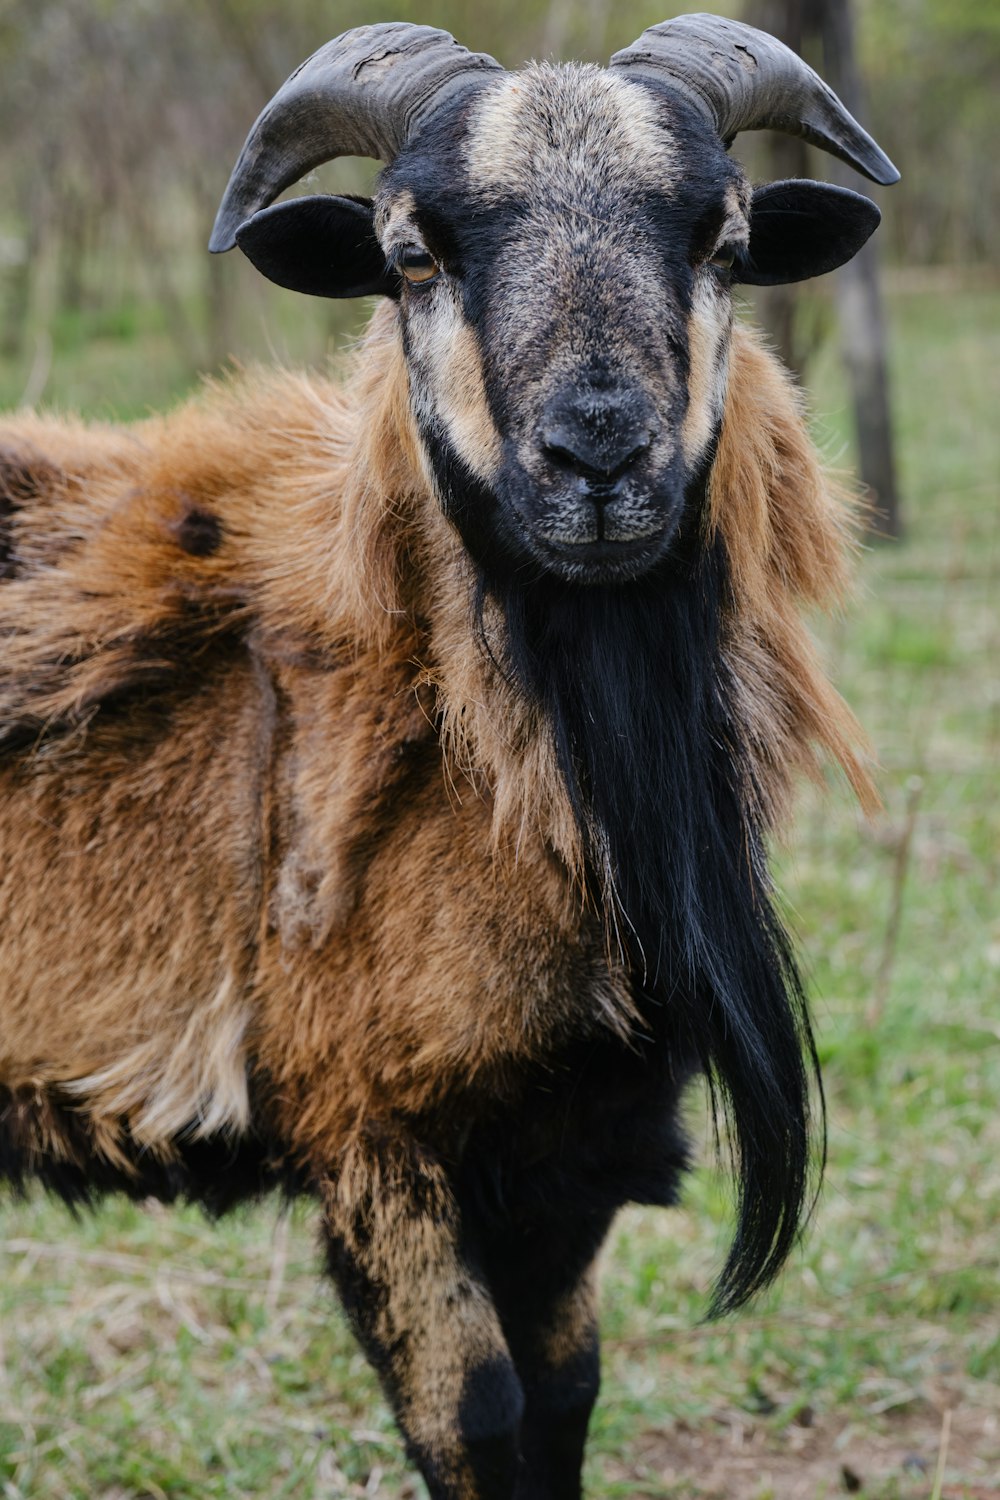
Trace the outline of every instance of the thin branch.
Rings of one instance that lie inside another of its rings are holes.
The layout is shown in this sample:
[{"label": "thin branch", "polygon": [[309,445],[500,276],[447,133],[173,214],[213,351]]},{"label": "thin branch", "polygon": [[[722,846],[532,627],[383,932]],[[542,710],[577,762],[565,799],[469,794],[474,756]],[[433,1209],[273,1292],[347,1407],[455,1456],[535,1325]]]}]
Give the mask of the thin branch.
[{"label": "thin branch", "polygon": [[896,848],[893,868],[892,895],[879,966],[865,1018],[866,1027],[871,1030],[878,1026],[883,1016],[889,993],[896,958],[903,911],[906,881],[911,859],[912,842],[925,782],[918,776],[912,776],[906,783],[907,797],[904,822]]}]

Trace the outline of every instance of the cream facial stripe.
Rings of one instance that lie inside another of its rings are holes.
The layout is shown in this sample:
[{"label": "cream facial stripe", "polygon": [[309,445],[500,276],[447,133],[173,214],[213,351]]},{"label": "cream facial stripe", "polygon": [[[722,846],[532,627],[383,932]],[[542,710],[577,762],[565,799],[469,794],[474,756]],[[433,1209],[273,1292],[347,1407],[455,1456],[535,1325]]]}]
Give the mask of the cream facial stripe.
[{"label": "cream facial stripe", "polygon": [[[416,289],[410,294],[410,379],[412,404],[418,418],[442,424],[451,445],[471,473],[486,482],[492,478],[501,459],[501,441],[488,406],[478,339],[464,316],[459,291],[446,274],[424,289]],[[377,225],[381,243],[387,255],[408,245],[425,245],[416,220],[416,206],[412,194],[406,190],[391,202]]]},{"label": "cream facial stripe", "polygon": [[724,296],[707,280],[713,273],[707,272],[696,280],[688,328],[689,366],[688,387],[688,404],[681,430],[681,448],[688,465],[694,465],[704,452],[722,416],[725,403],[732,313],[728,296]]},{"label": "cream facial stripe", "polygon": [[423,310],[419,332],[413,327],[417,320],[412,319],[415,370],[410,377],[420,382],[421,389],[413,392],[416,403],[431,407],[447,433],[450,443],[468,469],[479,478],[489,480],[495,473],[501,458],[501,442],[488,407],[479,344],[462,311],[458,288],[444,280],[433,289],[434,305]]},{"label": "cream facial stripe", "polygon": [[[689,405],[681,435],[682,450],[687,461],[692,464],[699,459],[722,417],[725,405],[732,324],[732,305],[728,295],[722,295],[711,268],[704,264],[697,275],[688,326],[690,365],[688,384]],[[741,180],[728,184],[725,196],[725,218],[716,238],[716,251],[728,245],[745,248],[748,240],[749,186]]]},{"label": "cream facial stripe", "polygon": [[557,68],[533,64],[520,73],[505,76],[495,87],[483,91],[471,120],[467,150],[469,184],[487,198],[514,195],[526,197],[556,189],[561,194],[581,180],[598,188],[669,190],[679,171],[678,155],[654,98],[640,85],[590,65]]},{"label": "cream facial stripe", "polygon": [[387,255],[409,243],[423,243],[415,225],[416,204],[412,193],[407,189],[397,194],[390,203],[377,205],[375,227],[383,248]]}]

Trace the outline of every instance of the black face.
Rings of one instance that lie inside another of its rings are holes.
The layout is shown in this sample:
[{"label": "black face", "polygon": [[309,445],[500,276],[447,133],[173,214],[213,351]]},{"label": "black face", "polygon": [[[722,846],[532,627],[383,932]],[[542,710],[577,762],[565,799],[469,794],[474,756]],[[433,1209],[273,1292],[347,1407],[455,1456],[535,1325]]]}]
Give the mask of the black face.
[{"label": "black face", "polygon": [[733,280],[773,284],[829,270],[853,255],[879,221],[876,206],[848,190],[807,182],[774,183],[753,193],[705,117],[671,89],[592,67],[537,67],[498,77],[426,127],[385,172],[375,203],[331,197],[290,200],[257,213],[237,234],[241,247],[271,279],[318,295],[351,296],[380,292],[399,298],[413,409],[441,502],[477,559],[509,572],[548,573],[579,583],[620,582],[646,574],[669,550],[696,478],[704,473],[725,407]]},{"label": "black face", "polygon": [[413,408],[444,506],[478,560],[530,573],[548,572],[579,583],[623,581],[649,571],[667,551],[681,519],[692,478],[700,474],[721,420],[732,312],[729,286],[733,255],[748,237],[745,180],[708,127],[680,104],[671,111],[644,88],[593,69],[538,68],[477,97],[465,121],[427,133],[386,172],[378,199],[378,228],[383,247],[401,275],[403,328]]}]

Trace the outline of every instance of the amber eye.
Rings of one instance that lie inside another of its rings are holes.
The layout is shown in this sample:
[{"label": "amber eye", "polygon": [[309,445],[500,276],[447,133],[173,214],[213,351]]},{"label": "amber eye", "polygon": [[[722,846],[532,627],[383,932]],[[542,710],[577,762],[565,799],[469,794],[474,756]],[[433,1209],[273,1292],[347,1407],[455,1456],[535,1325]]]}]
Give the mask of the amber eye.
[{"label": "amber eye", "polygon": [[398,259],[399,267],[406,279],[415,284],[425,283],[433,280],[439,275],[440,267],[431,255],[424,249],[414,244],[403,248]]},{"label": "amber eye", "polygon": [[736,246],[730,242],[720,246],[706,263],[715,270],[726,272],[731,271],[735,263],[737,254]]}]

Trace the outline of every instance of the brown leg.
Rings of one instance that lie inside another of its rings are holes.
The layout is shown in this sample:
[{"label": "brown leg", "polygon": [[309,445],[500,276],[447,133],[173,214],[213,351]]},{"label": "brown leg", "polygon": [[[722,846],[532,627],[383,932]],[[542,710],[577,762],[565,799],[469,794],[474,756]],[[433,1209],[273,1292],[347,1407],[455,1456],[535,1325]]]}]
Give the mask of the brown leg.
[{"label": "brown leg", "polygon": [[426,1479],[432,1500],[514,1500],[524,1397],[489,1290],[465,1260],[460,1244],[458,1210],[441,1164],[410,1139],[366,1139],[358,1142],[323,1190],[330,1267],[355,1332],[378,1374],[404,1434],[409,1455]]}]

